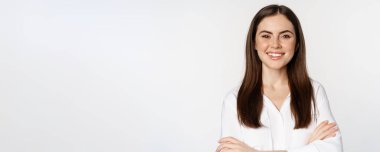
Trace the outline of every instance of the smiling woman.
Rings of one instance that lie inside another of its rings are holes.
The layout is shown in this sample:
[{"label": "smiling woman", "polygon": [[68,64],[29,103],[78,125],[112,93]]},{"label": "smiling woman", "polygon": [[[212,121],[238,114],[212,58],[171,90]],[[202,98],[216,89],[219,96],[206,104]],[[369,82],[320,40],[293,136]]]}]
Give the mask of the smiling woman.
[{"label": "smiling woman", "polygon": [[336,123],[329,106],[329,102],[325,92],[323,86],[309,77],[306,67],[306,52],[303,34],[299,21],[295,14],[286,6],[274,5],[270,5],[261,9],[253,19],[248,33],[246,47],[246,72],[241,86],[231,91],[224,100],[222,112],[222,134],[216,152],[246,152],[269,151],[308,152],[316,152],[320,151],[333,152],[342,152],[342,139]]},{"label": "smiling woman", "polygon": [[[277,14],[279,15],[270,16],[263,19],[258,26],[255,42],[256,46],[255,47],[258,52],[260,59],[264,64],[263,65],[269,68],[274,69],[279,69],[284,67],[292,58],[294,54],[295,47],[296,41],[296,37],[292,23],[282,14]],[[278,62],[271,62],[276,61]]]}]

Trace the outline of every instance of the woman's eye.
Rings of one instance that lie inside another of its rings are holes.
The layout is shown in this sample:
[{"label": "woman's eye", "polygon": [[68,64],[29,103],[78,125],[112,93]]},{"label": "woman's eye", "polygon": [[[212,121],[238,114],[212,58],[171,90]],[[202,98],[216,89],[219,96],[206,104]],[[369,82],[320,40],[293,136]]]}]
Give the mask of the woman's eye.
[{"label": "woman's eye", "polygon": [[286,34],[282,36],[282,37],[286,39],[291,38],[291,36]]},{"label": "woman's eye", "polygon": [[263,35],[260,37],[265,38],[270,38],[270,36],[268,35]]}]

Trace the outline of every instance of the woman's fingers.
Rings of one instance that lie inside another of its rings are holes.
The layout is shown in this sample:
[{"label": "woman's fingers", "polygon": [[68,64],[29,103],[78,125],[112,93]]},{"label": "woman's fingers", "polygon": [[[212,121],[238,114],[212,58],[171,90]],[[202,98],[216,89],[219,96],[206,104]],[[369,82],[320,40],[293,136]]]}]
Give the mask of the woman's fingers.
[{"label": "woman's fingers", "polygon": [[324,134],[330,130],[330,129],[335,127],[337,125],[335,124],[337,123],[334,122],[324,125],[320,128],[319,129],[317,132],[317,135],[320,136]]},{"label": "woman's fingers", "polygon": [[315,128],[315,129],[309,138],[308,143],[310,143],[316,140],[316,139],[319,135],[317,134],[319,133],[321,128],[328,124],[328,121],[326,120],[322,122]]},{"label": "woman's fingers", "polygon": [[242,142],[236,139],[237,138],[229,137],[224,137],[222,138],[218,141],[219,144],[220,142],[220,144],[217,149],[216,152],[221,152],[235,148],[239,147],[237,146]]},{"label": "woman's fingers", "polygon": [[218,141],[220,145],[218,147],[216,151],[217,152],[249,152],[255,152],[257,151],[253,148],[249,146],[243,142],[235,138],[231,137],[224,137]]},{"label": "woman's fingers", "polygon": [[325,139],[332,137],[335,137],[337,133],[338,132],[335,132],[329,135],[324,138]]},{"label": "woman's fingers", "polygon": [[326,138],[335,136],[337,131],[336,124],[335,122],[329,123],[327,122],[329,121],[324,121],[320,123],[309,138],[308,143],[310,143],[316,140],[322,140]]},{"label": "woman's fingers", "polygon": [[320,123],[320,125],[318,125],[318,126],[314,131],[315,134],[317,135],[321,134],[324,130],[327,130],[325,129],[330,127],[328,126],[332,124],[333,123],[328,123],[328,121],[323,121],[325,122]]},{"label": "woman's fingers", "polygon": [[338,132],[338,127],[337,129],[334,125],[334,127],[332,127],[325,131],[320,134],[317,138],[322,140],[326,138],[335,134],[336,134],[337,130]]},{"label": "woman's fingers", "polygon": [[237,138],[229,137],[225,137],[223,138],[222,138],[217,142],[221,143],[228,142],[236,144],[238,144],[242,142],[236,139]]},{"label": "woman's fingers", "polygon": [[231,143],[221,143],[217,148],[216,152],[221,152],[223,150],[229,149],[233,149],[238,147],[238,145]]},{"label": "woman's fingers", "polygon": [[328,120],[324,120],[326,121],[321,122],[316,128],[315,130],[319,130],[319,129],[327,124],[328,124]]}]

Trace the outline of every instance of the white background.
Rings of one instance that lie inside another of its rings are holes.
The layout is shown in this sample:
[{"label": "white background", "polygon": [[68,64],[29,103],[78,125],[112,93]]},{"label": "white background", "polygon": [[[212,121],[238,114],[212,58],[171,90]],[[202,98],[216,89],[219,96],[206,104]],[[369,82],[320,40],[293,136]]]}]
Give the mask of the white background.
[{"label": "white background", "polygon": [[138,1],[112,0],[18,0],[12,1],[0,0],[0,152],[100,152],[104,151],[167,152],[203,152],[215,150],[220,133],[220,116],[222,101],[228,91],[240,84],[244,70],[244,49],[246,36],[250,22],[256,12],[265,5],[273,3],[286,4],[299,16],[306,37],[308,66],[311,77],[324,85],[328,94],[333,112],[343,135],[345,152],[374,151],[380,149],[379,116],[380,88],[379,54],[380,36],[380,2],[372,1],[273,1],[251,0],[239,1],[215,0],[211,1],[145,0]]}]

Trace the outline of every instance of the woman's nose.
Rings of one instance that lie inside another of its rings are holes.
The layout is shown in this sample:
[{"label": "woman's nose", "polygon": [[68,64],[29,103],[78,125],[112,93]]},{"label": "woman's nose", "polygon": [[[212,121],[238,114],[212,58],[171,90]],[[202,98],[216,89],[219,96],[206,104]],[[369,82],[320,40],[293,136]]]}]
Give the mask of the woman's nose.
[{"label": "woman's nose", "polygon": [[281,45],[278,39],[273,39],[271,45],[272,48],[277,49],[281,48]]}]

